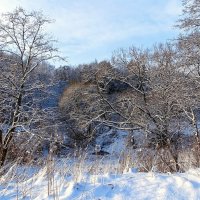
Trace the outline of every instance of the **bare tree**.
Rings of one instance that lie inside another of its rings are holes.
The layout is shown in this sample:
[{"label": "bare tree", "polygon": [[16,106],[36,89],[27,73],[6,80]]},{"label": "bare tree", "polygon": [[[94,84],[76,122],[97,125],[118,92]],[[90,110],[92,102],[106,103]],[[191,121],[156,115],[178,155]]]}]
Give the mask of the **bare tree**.
[{"label": "bare tree", "polygon": [[44,62],[57,57],[57,50],[54,46],[55,41],[44,31],[45,25],[49,24],[51,21],[43,16],[41,12],[28,12],[21,8],[17,8],[12,12],[3,14],[0,21],[0,48],[1,54],[0,61],[0,68],[1,72],[0,77],[0,89],[1,95],[0,104],[1,108],[0,113],[1,122],[0,137],[0,165],[3,166],[9,151],[9,147],[15,135],[18,134],[28,133],[29,137],[34,133],[30,130],[35,127],[36,123],[33,119],[37,119],[37,124],[42,122],[42,118],[40,114],[44,111],[38,109],[34,102],[34,91],[40,89],[44,86],[37,81],[33,81],[32,76],[35,70],[41,66]]},{"label": "bare tree", "polygon": [[200,61],[199,57],[200,49],[200,19],[199,17],[200,13],[200,1],[198,0],[186,0],[182,2],[184,7],[182,16],[179,20],[176,26],[177,27],[182,31],[178,39],[178,43],[180,55],[180,57],[182,61],[182,65],[179,66],[183,69],[181,70],[185,69],[186,73],[189,73],[195,76],[197,75],[200,76]]},{"label": "bare tree", "polygon": [[[185,102],[190,102],[189,109],[184,109],[186,116],[193,126],[195,131],[193,135],[194,137],[194,151],[197,155],[197,159],[200,160],[200,139],[198,122],[199,120],[199,91],[200,65],[200,60],[199,56],[200,52],[200,17],[199,19],[200,13],[200,0],[184,0],[183,3],[183,15],[179,20],[176,26],[182,31],[178,39],[177,45],[179,49],[179,66],[180,70],[184,71],[184,72],[187,77],[187,82],[190,87],[190,98]],[[199,160],[198,163],[199,166]]]}]

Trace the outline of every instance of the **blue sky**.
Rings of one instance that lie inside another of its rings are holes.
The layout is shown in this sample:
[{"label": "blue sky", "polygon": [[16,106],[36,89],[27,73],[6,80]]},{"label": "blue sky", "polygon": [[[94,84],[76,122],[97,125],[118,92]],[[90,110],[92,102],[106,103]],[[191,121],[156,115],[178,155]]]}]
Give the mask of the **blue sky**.
[{"label": "blue sky", "polygon": [[[16,7],[21,6],[26,9],[31,10],[39,10],[45,12],[43,13],[56,21],[46,29],[59,41],[58,46],[62,55],[68,57],[68,64],[75,65],[82,63],[86,63],[96,60],[109,59],[114,51],[120,48],[127,48],[131,46],[144,47],[149,47],[155,43],[164,42],[177,36],[178,32],[173,26],[182,12],[181,0],[0,0],[0,12],[12,11]],[[63,63],[55,63],[58,65]]]}]

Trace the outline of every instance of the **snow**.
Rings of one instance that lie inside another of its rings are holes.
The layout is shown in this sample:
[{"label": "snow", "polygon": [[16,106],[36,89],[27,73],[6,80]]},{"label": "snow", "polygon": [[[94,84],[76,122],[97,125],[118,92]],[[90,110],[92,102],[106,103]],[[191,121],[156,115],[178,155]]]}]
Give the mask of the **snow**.
[{"label": "snow", "polygon": [[[102,157],[90,154],[94,151],[94,149],[78,157],[71,158],[71,157],[52,160],[44,166],[21,166],[17,165],[11,167],[8,173],[0,178],[0,200],[14,200],[18,199],[29,200],[112,200],[175,200],[200,200],[200,169],[191,169],[184,173],[176,173],[172,174],[168,173],[163,173],[147,172],[149,173],[140,172],[135,168],[129,168],[129,165],[123,166],[124,162],[120,163],[120,159],[124,156],[123,152],[128,149],[127,144],[127,139],[128,133],[123,131],[116,131],[111,129],[97,137],[95,143],[101,146],[103,150],[109,152],[110,154]],[[131,166],[136,166],[136,160],[132,160],[134,161]],[[130,148],[131,156],[135,150]],[[134,137],[140,137],[135,134]]]},{"label": "snow", "polygon": [[49,175],[47,173],[47,168],[43,168],[29,179],[19,182],[13,181],[5,184],[1,178],[0,195],[0,200],[10,200],[23,199],[27,200],[31,199],[40,200],[50,199],[69,200],[106,200],[110,199],[117,200],[160,200],[196,200],[200,199],[200,169],[190,170],[185,173],[167,174],[151,173],[153,172],[145,173],[137,172],[137,169],[129,169],[129,171],[125,173],[119,174],[106,173],[97,175],[88,173],[82,174],[62,174],[59,172],[55,172],[53,178],[49,179]]},{"label": "snow", "polygon": [[107,132],[102,133],[101,135],[96,138],[96,144],[101,146],[103,149],[104,150],[108,152],[113,155],[113,154],[120,155],[122,151],[126,150],[125,139],[127,135],[127,132],[119,131],[117,131],[112,129]]}]

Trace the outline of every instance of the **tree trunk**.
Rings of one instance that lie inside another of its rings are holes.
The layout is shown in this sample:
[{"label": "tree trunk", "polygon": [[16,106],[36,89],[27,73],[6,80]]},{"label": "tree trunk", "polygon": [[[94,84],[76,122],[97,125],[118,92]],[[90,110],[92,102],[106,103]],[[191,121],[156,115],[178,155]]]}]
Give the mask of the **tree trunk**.
[{"label": "tree trunk", "polygon": [[8,148],[1,148],[1,150],[0,155],[1,153],[0,167],[2,167],[5,163],[8,150]]},{"label": "tree trunk", "polygon": [[17,100],[15,110],[13,113],[13,116],[11,122],[10,120],[11,129],[5,134],[5,138],[3,140],[3,134],[1,130],[0,135],[0,140],[1,144],[0,149],[0,167],[2,167],[5,163],[7,155],[9,148],[10,142],[11,142],[13,138],[13,134],[16,128],[15,127],[15,122],[16,124],[19,120],[20,107],[22,104],[23,91],[24,85],[21,86],[21,91]]}]

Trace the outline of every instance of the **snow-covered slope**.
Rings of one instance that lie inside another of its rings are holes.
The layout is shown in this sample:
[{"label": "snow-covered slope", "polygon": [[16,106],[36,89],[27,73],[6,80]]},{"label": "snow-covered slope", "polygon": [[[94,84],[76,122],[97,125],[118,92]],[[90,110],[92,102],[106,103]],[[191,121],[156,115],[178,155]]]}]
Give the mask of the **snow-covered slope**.
[{"label": "snow-covered slope", "polygon": [[190,172],[183,174],[168,175],[164,174],[138,173],[130,173],[119,175],[90,176],[84,183],[84,181],[75,184],[71,182],[68,189],[61,194],[61,198],[65,199],[69,199],[92,200],[96,199],[101,200],[111,199],[116,200],[134,200],[132,199],[141,200],[145,199],[152,200],[157,200],[155,199],[164,200],[170,200],[174,199],[179,200],[196,200],[200,199],[200,175],[197,171],[193,173]]},{"label": "snow-covered slope", "polygon": [[126,148],[126,141],[128,134],[127,132],[123,131],[118,131],[112,129],[106,132],[106,131],[97,137],[95,143],[96,141],[96,144],[101,146],[101,147],[104,151],[108,152],[113,155],[120,155]]},{"label": "snow-covered slope", "polygon": [[[111,129],[99,135],[96,139],[96,144],[101,146],[104,151],[109,152],[109,154],[104,156],[98,156],[91,154],[92,151],[85,153],[79,157],[65,157],[60,159],[55,162],[51,162],[41,169],[37,168],[32,169],[28,167],[24,168],[17,166],[17,170],[11,169],[8,174],[0,179],[0,200],[14,200],[18,199],[29,200],[108,200],[116,200],[200,200],[200,169],[190,170],[184,173],[167,174],[155,173],[151,172],[147,173],[139,172],[135,169],[128,169],[130,165],[124,157],[123,151],[125,151],[129,148],[131,154],[138,150],[127,146],[127,137],[129,136],[127,132],[117,131]],[[136,166],[136,160],[134,160],[134,165],[131,162],[131,166]],[[134,136],[137,137],[137,132]]]},{"label": "snow-covered slope", "polygon": [[76,179],[72,176],[63,176],[59,173],[55,174],[54,179],[49,180],[45,168],[36,175],[26,181],[17,183],[9,183],[6,188],[2,184],[0,187],[0,200],[11,200],[22,199],[26,200],[30,199],[41,200],[49,199],[70,200],[106,200],[110,199],[117,200],[179,200],[196,200],[200,199],[200,169],[195,170],[191,170],[186,173],[180,174],[168,174],[146,173],[135,172],[132,170],[123,174],[112,174],[92,175],[86,174]]}]

